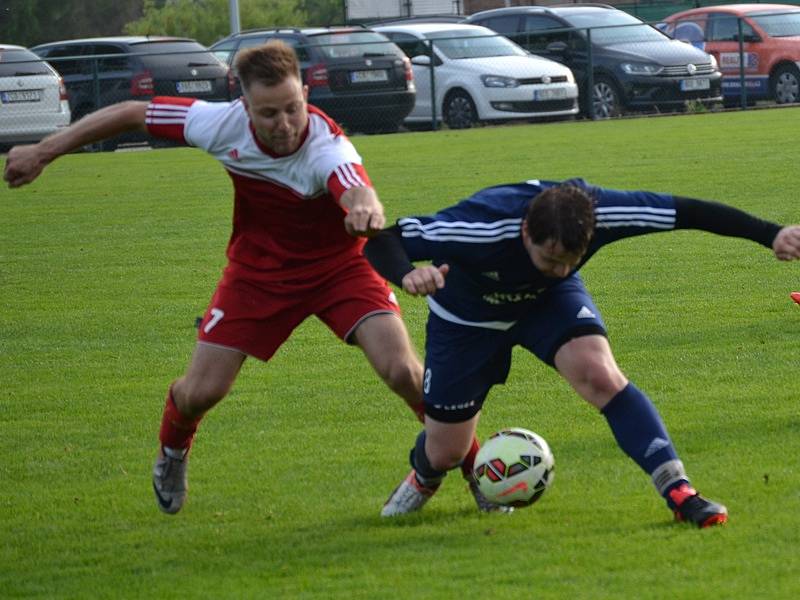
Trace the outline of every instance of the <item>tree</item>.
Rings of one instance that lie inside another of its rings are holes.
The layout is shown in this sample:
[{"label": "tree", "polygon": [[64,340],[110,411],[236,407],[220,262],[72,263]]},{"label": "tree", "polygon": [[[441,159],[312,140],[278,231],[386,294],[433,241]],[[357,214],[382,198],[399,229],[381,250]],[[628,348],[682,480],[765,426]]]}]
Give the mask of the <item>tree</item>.
[{"label": "tree", "polygon": [[[144,10],[141,18],[126,25],[124,31],[131,34],[170,35],[190,37],[208,45],[230,33],[229,0],[169,0],[165,3],[154,0],[144,0]],[[307,20],[306,13],[298,3],[291,0],[240,0],[239,4],[241,25],[243,29],[262,27],[297,26],[304,25]]]},{"label": "tree", "polygon": [[82,0],[0,0],[0,41],[27,46],[64,39],[113,35],[120,34],[125,23],[142,15],[143,0],[93,0],[89,2]]}]

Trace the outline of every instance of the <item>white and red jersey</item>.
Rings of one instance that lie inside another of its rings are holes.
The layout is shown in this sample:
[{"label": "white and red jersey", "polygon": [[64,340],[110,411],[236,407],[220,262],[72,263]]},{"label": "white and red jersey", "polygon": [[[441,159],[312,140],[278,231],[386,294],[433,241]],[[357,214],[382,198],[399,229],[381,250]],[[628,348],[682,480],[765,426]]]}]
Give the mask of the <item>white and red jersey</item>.
[{"label": "white and red jersey", "polygon": [[293,154],[282,156],[273,154],[257,139],[244,105],[240,100],[228,103],[210,103],[193,99],[170,97],[155,97],[147,107],[146,124],[150,134],[182,142],[203,149],[222,163],[233,181],[235,195],[232,232],[227,251],[230,274],[263,283],[279,282],[299,284],[330,273],[350,257],[360,255],[365,240],[346,234],[343,221],[347,211],[338,203],[341,195],[350,188],[371,185],[359,155],[340,127],[319,109],[309,106],[309,125],[301,145]]}]

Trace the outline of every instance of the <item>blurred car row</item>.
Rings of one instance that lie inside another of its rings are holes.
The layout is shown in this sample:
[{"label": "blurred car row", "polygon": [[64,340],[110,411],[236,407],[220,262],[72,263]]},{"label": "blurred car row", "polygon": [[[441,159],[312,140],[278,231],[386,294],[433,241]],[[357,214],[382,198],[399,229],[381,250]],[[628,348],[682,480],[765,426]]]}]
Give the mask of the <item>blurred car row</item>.
[{"label": "blurred car row", "polygon": [[[394,21],[366,27],[279,28],[244,31],[227,37],[208,48],[189,38],[142,36],[96,38],[47,43],[29,49],[0,44],[0,146],[37,140],[100,107],[127,99],[147,99],[157,95],[185,95],[214,101],[236,98],[242,90],[231,69],[238,51],[275,39],[283,40],[297,51],[310,100],[351,131],[391,132],[403,125],[412,129],[442,123],[451,128],[465,128],[480,122],[566,118],[579,113],[601,119],[637,110],[675,110],[692,103],[738,102],[744,85],[748,101],[767,98],[779,103],[800,102],[800,6],[773,4],[748,4],[705,7],[674,14],[654,28],[625,12],[603,4],[572,4],[560,6],[520,6],[483,11],[464,18]],[[127,136],[103,144],[108,149],[137,137]]]}]

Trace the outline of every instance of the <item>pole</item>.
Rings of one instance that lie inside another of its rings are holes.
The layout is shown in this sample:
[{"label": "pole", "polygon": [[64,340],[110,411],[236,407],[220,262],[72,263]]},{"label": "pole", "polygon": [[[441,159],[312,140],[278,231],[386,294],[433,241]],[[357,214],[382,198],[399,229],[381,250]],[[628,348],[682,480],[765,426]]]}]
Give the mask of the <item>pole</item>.
[{"label": "pole", "polygon": [[241,30],[240,21],[238,0],[229,0],[230,22],[231,34],[236,34]]}]

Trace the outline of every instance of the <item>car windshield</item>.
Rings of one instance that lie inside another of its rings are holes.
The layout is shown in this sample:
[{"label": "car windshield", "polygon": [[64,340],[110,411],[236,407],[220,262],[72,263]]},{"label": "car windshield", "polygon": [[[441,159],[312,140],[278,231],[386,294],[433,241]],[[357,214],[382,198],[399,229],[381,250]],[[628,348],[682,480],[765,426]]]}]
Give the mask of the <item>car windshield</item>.
[{"label": "car windshield", "polygon": [[155,67],[161,65],[172,65],[178,60],[186,61],[189,66],[221,66],[221,61],[198,42],[186,41],[165,41],[163,42],[153,42],[139,43],[132,45],[133,52],[147,54],[152,56],[142,57],[144,64],[149,67]]},{"label": "car windshield", "polygon": [[789,13],[785,11],[775,11],[770,14],[759,13],[756,11],[748,15],[771,37],[781,37],[800,36],[800,11],[793,12]]},{"label": "car windshield", "polygon": [[0,48],[0,77],[29,76],[35,75],[52,74],[44,61],[33,53],[27,50],[15,49],[4,49]]},{"label": "car windshield", "polygon": [[334,59],[339,58],[358,58],[366,56],[404,56],[395,44],[387,39],[381,34],[371,31],[355,31],[349,32],[314,35],[311,39],[310,45],[317,47],[322,54],[328,58]]},{"label": "car windshield", "polygon": [[572,27],[583,28],[591,28],[591,38],[594,43],[601,45],[607,45],[627,43],[638,43],[658,41],[663,41],[669,38],[657,30],[625,12],[616,10],[605,10],[587,13],[570,14],[566,19]]},{"label": "car windshield", "polygon": [[434,45],[450,59],[466,59],[505,56],[525,56],[526,52],[506,38],[489,31],[473,30],[446,30],[428,33],[426,37],[435,41]]}]

